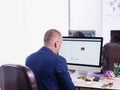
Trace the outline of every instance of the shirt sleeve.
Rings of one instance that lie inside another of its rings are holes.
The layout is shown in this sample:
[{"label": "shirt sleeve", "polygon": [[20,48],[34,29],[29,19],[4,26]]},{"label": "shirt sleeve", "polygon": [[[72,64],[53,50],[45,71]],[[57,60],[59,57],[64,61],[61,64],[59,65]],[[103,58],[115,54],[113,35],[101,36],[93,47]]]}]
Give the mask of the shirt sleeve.
[{"label": "shirt sleeve", "polygon": [[57,75],[57,79],[60,86],[60,90],[75,90],[75,87],[72,81],[69,73],[68,70],[67,64],[65,58],[61,57],[59,57],[56,68]]}]

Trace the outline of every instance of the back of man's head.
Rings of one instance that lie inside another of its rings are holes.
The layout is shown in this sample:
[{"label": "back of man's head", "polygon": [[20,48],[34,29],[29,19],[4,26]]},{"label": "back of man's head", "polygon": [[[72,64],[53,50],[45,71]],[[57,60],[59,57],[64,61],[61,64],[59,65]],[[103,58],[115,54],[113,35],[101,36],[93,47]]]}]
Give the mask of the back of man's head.
[{"label": "back of man's head", "polygon": [[50,29],[45,33],[44,38],[44,44],[50,44],[56,37],[61,36],[61,34],[58,30],[54,29]]},{"label": "back of man's head", "polygon": [[45,46],[51,49],[53,52],[58,53],[59,50],[62,42],[62,36],[60,32],[58,30],[54,29],[50,29],[45,33],[44,38],[44,46]]}]

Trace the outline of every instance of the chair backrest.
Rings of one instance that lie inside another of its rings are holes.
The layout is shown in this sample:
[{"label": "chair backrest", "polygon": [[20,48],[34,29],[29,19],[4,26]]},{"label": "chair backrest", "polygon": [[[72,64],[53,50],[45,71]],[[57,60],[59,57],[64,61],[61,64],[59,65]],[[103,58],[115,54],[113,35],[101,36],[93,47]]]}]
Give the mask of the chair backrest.
[{"label": "chair backrest", "polygon": [[31,69],[26,66],[21,65],[9,64],[5,64],[4,66],[3,64],[0,68],[0,81],[1,79],[0,84],[2,90],[37,90],[37,85],[36,80],[34,74]]},{"label": "chair backrest", "polygon": [[104,47],[104,52],[103,50],[104,54],[104,59],[106,63],[105,65],[107,70],[114,70],[114,63],[119,63],[120,65],[120,43],[112,42],[105,44]]}]

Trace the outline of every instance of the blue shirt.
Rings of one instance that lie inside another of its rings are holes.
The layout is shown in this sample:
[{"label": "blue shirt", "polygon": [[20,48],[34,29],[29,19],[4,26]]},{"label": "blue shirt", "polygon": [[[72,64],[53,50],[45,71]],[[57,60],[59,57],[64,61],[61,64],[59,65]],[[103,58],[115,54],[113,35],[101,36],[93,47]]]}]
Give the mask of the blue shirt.
[{"label": "blue shirt", "polygon": [[50,49],[46,47],[42,47],[40,50],[34,53],[27,57],[26,61],[26,65],[32,69],[35,75],[37,82],[38,86],[38,90],[75,90],[74,84],[73,83],[70,77],[68,70],[67,64],[65,58],[61,57],[63,56],[57,55],[50,50]]}]

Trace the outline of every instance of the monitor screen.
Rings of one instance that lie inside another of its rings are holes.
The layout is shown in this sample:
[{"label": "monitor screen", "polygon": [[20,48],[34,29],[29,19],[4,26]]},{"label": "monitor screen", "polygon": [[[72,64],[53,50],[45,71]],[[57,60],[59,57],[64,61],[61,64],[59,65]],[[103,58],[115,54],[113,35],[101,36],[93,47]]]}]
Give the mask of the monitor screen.
[{"label": "monitor screen", "polygon": [[110,37],[112,37],[114,35],[119,35],[120,37],[120,30],[111,30],[111,34]]},{"label": "monitor screen", "polygon": [[59,50],[59,55],[60,55],[66,58],[68,64],[75,65],[91,66],[99,67],[100,66],[101,58],[102,45],[103,39],[102,37],[84,37],[86,38],[82,37],[84,38],[80,37],[82,38],[76,37],[63,37],[63,40],[60,51]]}]

